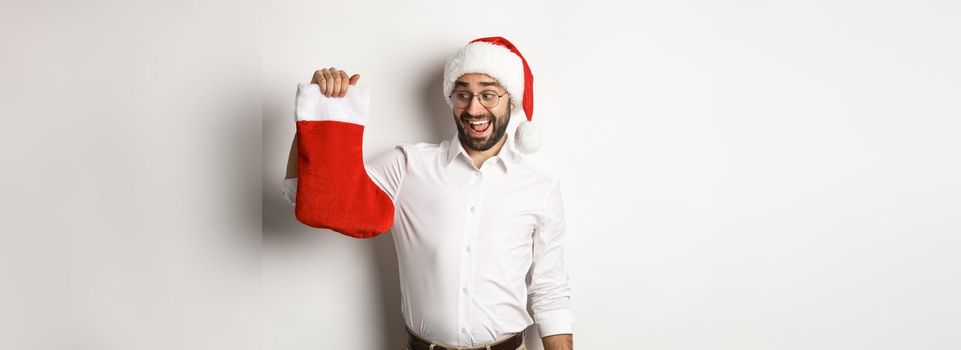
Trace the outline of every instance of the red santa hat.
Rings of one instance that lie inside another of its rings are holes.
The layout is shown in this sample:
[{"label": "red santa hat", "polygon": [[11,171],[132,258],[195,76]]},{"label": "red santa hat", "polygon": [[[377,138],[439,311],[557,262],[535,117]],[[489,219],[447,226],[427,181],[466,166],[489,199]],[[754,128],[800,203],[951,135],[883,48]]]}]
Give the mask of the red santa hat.
[{"label": "red santa hat", "polygon": [[450,57],[445,64],[443,89],[444,97],[453,108],[452,101],[447,97],[451,94],[455,81],[462,75],[472,73],[481,73],[486,74],[497,80],[507,91],[514,101],[519,101],[527,120],[521,122],[515,131],[515,144],[520,151],[531,154],[541,147],[541,137],[532,123],[533,105],[533,77],[527,62],[516,47],[504,37],[486,37],[473,40]]}]

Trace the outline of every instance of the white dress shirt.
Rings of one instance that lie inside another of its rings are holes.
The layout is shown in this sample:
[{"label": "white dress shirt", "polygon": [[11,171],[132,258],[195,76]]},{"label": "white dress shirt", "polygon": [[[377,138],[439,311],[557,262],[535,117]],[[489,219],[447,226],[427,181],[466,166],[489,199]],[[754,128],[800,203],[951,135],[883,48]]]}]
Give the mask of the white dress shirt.
[{"label": "white dress shirt", "polygon": [[[399,265],[402,313],[408,327],[420,336],[450,347],[467,347],[502,339],[510,333],[519,332],[536,322],[540,336],[573,333],[574,320],[567,272],[564,262],[564,242],[565,218],[558,181],[536,167],[514,148],[511,133],[507,133],[508,140],[498,154],[477,169],[455,135],[439,144],[403,144],[365,164],[366,170],[372,180],[391,197],[395,206],[394,222],[390,231],[396,247]],[[283,196],[294,205],[296,178],[284,180]],[[532,316],[528,311],[528,297]]]}]

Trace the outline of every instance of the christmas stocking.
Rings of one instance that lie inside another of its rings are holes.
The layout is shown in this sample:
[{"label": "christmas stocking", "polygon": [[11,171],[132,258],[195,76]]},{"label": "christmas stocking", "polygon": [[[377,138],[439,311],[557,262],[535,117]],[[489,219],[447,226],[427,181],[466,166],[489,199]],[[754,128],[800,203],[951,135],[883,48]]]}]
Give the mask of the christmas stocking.
[{"label": "christmas stocking", "polygon": [[295,214],[298,220],[311,227],[331,229],[345,235],[357,238],[368,238],[376,236],[389,230],[393,222],[394,207],[391,198],[370,179],[365,171],[362,148],[363,132],[368,119],[369,101],[369,91],[364,87],[351,86],[344,97],[328,97],[321,94],[318,84],[299,84],[295,109],[298,138],[298,178],[296,196]]}]

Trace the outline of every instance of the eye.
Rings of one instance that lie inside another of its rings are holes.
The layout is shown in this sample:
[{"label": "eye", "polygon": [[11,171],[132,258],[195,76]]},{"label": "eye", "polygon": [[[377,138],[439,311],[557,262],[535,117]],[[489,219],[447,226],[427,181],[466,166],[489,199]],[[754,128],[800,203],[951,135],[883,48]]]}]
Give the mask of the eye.
[{"label": "eye", "polygon": [[471,95],[466,93],[456,93],[455,96],[457,99],[462,101],[469,100],[471,97]]},{"label": "eye", "polygon": [[482,93],[481,96],[481,98],[487,101],[490,101],[494,99],[497,95],[493,93]]}]

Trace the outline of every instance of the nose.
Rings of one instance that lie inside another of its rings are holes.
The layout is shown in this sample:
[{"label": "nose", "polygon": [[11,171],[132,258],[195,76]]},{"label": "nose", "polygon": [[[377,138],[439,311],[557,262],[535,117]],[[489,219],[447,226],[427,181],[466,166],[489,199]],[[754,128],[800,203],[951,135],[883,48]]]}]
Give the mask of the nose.
[{"label": "nose", "polygon": [[483,115],[486,114],[486,108],[480,104],[480,96],[474,96],[469,103],[466,109],[469,114],[473,116]]}]

